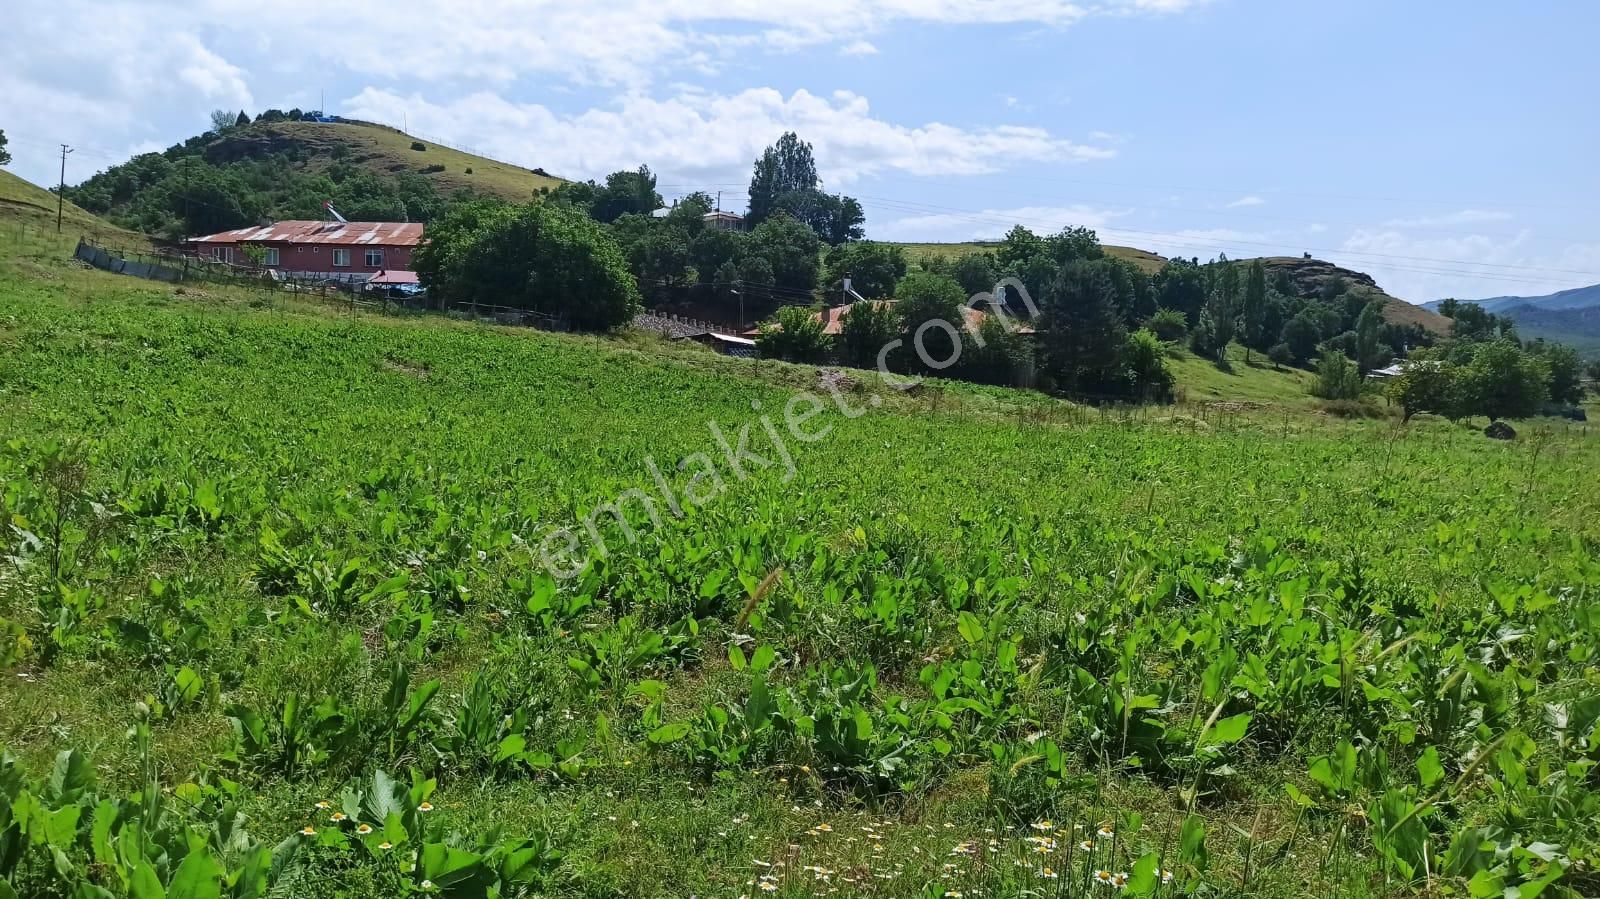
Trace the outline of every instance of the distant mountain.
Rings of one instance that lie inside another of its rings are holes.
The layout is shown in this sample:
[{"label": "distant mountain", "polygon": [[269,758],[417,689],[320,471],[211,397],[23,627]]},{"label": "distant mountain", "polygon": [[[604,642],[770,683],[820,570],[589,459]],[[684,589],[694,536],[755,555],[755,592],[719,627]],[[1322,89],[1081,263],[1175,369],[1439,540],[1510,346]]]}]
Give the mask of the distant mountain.
[{"label": "distant mountain", "polygon": [[[1542,296],[1528,297],[1504,296],[1472,301],[1483,307],[1486,311],[1498,314],[1519,307],[1525,306],[1543,310],[1562,310],[1600,307],[1600,284],[1577,288]],[[1423,304],[1428,308],[1437,310],[1442,299]]]},{"label": "distant mountain", "polygon": [[1600,357],[1600,303],[1584,308],[1569,308],[1561,309],[1543,308],[1525,303],[1503,308],[1496,314],[1507,316],[1516,322],[1519,335],[1525,339],[1539,338],[1569,344],[1588,357]]}]

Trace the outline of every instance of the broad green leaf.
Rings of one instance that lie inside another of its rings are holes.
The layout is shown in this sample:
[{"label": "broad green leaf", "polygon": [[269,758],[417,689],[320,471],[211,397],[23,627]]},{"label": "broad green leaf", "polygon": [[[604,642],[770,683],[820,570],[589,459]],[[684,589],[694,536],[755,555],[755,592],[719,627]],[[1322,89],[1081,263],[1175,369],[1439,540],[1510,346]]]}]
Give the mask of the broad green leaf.
[{"label": "broad green leaf", "polygon": [[977,644],[983,640],[985,632],[982,622],[971,611],[962,611],[958,617],[958,630],[961,636],[970,644]]},{"label": "broad green leaf", "polygon": [[1435,747],[1429,746],[1415,764],[1424,790],[1430,788],[1444,776],[1444,770]]},{"label": "broad green leaf", "polygon": [[669,744],[682,739],[687,736],[691,729],[691,723],[687,721],[675,721],[662,726],[651,732],[648,738],[650,742],[659,745]]},{"label": "broad green leaf", "polygon": [[167,899],[221,899],[221,868],[207,848],[191,850],[174,873],[168,886]]},{"label": "broad green leaf", "polygon": [[129,879],[129,889],[130,899],[165,899],[166,894],[153,867],[146,861],[140,860],[135,864]]},{"label": "broad green leaf", "polygon": [[420,857],[423,878],[432,881],[435,886],[445,888],[475,876],[481,866],[481,857],[474,853],[448,846],[442,843],[426,843]]},{"label": "broad green leaf", "polygon": [[1242,713],[1216,722],[1205,736],[1203,742],[1209,744],[1229,744],[1237,742],[1245,736],[1252,716],[1248,713]]}]

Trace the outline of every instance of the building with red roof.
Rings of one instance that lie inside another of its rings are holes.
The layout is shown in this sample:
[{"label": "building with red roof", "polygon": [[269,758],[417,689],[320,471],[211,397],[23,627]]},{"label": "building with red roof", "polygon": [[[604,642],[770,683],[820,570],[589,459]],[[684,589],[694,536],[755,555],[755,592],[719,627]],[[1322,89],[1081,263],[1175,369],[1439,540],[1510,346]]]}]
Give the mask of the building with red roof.
[{"label": "building with red roof", "polygon": [[[204,258],[239,265],[257,264],[286,276],[363,281],[384,270],[411,271],[411,255],[423,238],[424,226],[420,223],[317,221],[285,221],[263,226],[243,228],[189,239],[185,242],[191,253]],[[256,250],[246,251],[247,247],[260,249],[260,263],[253,257]]]}]

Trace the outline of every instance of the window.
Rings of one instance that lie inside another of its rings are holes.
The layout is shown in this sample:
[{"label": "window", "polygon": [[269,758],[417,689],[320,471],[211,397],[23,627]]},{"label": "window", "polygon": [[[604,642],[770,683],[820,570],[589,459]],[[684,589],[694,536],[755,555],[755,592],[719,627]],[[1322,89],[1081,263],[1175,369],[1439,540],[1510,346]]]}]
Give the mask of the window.
[{"label": "window", "polygon": [[214,260],[222,262],[231,262],[231,248],[226,246],[216,246],[212,248],[212,255]]},{"label": "window", "polygon": [[335,267],[348,267],[350,264],[350,251],[347,249],[334,249],[332,264]]},{"label": "window", "polygon": [[365,253],[365,265],[368,267],[381,268],[383,264],[383,250],[368,249]]},{"label": "window", "polygon": [[269,267],[276,267],[280,265],[279,249],[270,247],[265,249],[263,261],[264,266]]}]

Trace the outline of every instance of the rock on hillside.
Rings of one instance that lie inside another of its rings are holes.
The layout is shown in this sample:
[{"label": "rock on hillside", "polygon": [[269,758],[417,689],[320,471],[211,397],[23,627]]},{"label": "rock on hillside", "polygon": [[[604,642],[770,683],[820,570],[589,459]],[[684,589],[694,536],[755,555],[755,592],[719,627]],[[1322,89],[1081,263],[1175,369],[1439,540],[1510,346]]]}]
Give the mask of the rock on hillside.
[{"label": "rock on hillside", "polygon": [[1450,333],[1451,320],[1432,311],[1388,295],[1370,275],[1340,267],[1324,260],[1293,257],[1267,257],[1262,260],[1267,269],[1269,279],[1275,277],[1279,271],[1285,271],[1301,295],[1315,295],[1336,279],[1341,278],[1352,288],[1370,293],[1384,301],[1384,320],[1399,325],[1416,324],[1435,334],[1444,335]]}]

